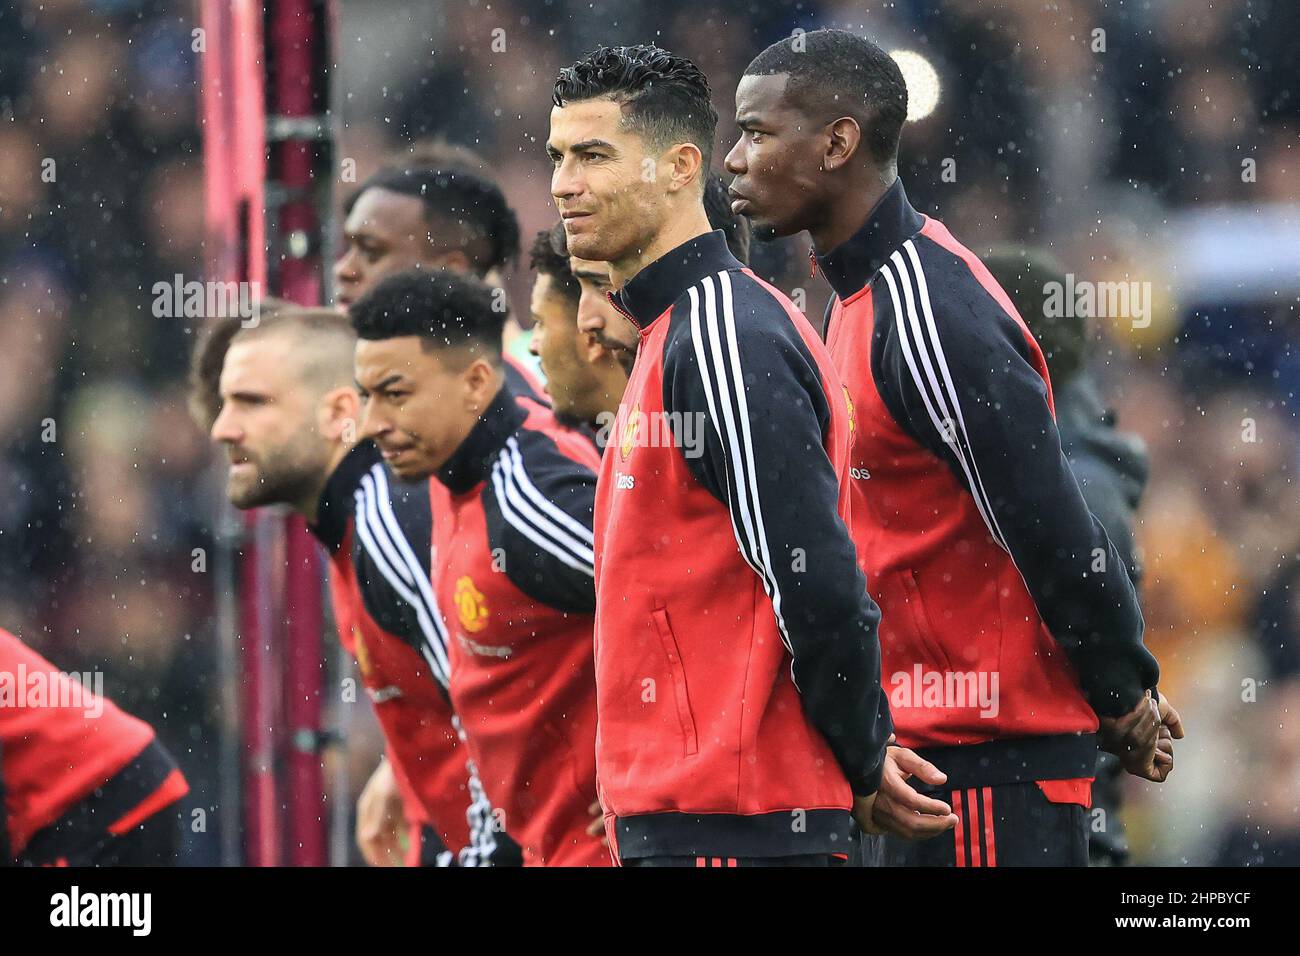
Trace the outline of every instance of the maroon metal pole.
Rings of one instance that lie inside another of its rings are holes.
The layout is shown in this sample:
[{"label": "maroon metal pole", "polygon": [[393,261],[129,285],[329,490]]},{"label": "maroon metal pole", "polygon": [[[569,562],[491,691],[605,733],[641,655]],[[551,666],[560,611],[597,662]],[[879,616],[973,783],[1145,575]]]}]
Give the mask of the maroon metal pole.
[{"label": "maroon metal pole", "polygon": [[327,817],[320,749],[322,739],[322,691],[324,668],[322,641],[323,615],[319,550],[300,517],[293,517],[286,528],[286,608],[288,635],[288,654],[285,676],[285,718],[292,735],[288,759],[287,801],[289,836],[288,861],[293,866],[323,866],[326,862]]},{"label": "maroon metal pole", "polygon": [[[265,169],[261,7],[252,0],[202,0],[203,51],[201,96],[204,154],[208,278],[251,283],[265,288],[264,221]],[[257,867],[279,863],[279,809],[275,781],[274,701],[273,610],[264,545],[271,517],[257,513],[243,516],[242,560],[235,578],[239,581],[237,613],[231,623],[236,633],[222,645],[239,649],[238,665],[223,669],[237,679],[240,686],[223,698],[239,702],[238,726],[242,747],[223,747],[223,753],[240,754],[244,862]],[[235,790],[227,780],[223,790],[223,829],[237,827],[229,800]],[[237,768],[223,765],[223,776],[234,774]],[[223,862],[231,862],[229,852],[223,852]]]},{"label": "maroon metal pole", "polygon": [[277,665],[278,617],[277,595],[282,593],[283,569],[280,560],[283,556],[281,520],[260,510],[246,516],[247,533],[240,600],[243,643],[245,719],[245,791],[247,826],[246,846],[250,865],[272,867],[282,864],[282,808],[276,774],[282,734],[279,701],[280,669]]},{"label": "maroon metal pole", "polygon": [[[202,84],[210,277],[251,283],[302,305],[319,303],[323,273],[318,196],[328,194],[317,185],[328,181],[330,128],[323,115],[328,101],[328,12],[325,0],[202,0],[201,13],[205,36]],[[318,552],[302,521],[261,511],[245,516],[237,621],[243,766],[245,863],[256,866],[325,864],[324,776],[320,761],[323,657],[321,564]]]},{"label": "maroon metal pole", "polygon": [[[320,303],[323,273],[321,217],[316,205],[322,182],[329,182],[329,125],[324,115],[328,97],[328,45],[325,39],[330,24],[325,0],[269,0],[266,7],[267,137],[270,147],[270,180],[276,191],[268,214],[268,253],[272,287],[283,297],[303,305]],[[327,818],[324,801],[322,699],[324,669],[322,568],[319,551],[301,519],[293,518],[284,526],[286,559],[283,617],[286,627],[284,688],[287,758],[285,801],[288,832],[287,862],[297,866],[323,866],[326,862]]]}]

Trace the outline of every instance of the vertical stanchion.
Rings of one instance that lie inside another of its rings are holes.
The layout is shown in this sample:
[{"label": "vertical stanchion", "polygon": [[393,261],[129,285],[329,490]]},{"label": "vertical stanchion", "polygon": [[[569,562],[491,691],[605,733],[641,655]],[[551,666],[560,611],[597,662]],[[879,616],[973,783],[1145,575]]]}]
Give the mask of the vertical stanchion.
[{"label": "vertical stanchion", "polygon": [[[205,164],[208,278],[251,283],[259,294],[273,293],[302,304],[319,303],[322,279],[319,206],[326,202],[329,155],[329,127],[323,115],[329,86],[327,0],[202,0],[203,49],[201,99]],[[324,864],[325,830],[321,763],[322,617],[321,563],[304,523],[262,510],[244,516],[244,531],[229,580],[239,584],[234,612],[223,617],[222,647],[238,649],[238,666],[225,668],[240,686],[225,689],[224,700],[239,700],[239,732],[242,739],[243,862],[256,866]],[[223,780],[233,769],[223,765]],[[224,746],[227,755],[242,751]]]},{"label": "vertical stanchion", "polygon": [[[267,248],[271,287],[282,297],[303,305],[320,303],[323,274],[320,209],[327,202],[330,164],[330,128],[325,113],[329,89],[328,20],[326,0],[277,0],[266,5],[266,42],[268,178]],[[322,567],[318,549],[301,519],[292,518],[284,526],[286,556],[283,618],[285,623],[284,685],[287,778],[284,789],[288,836],[287,861],[292,865],[320,866],[326,864],[326,828],[321,750],[324,742],[321,695],[324,675]]]},{"label": "vertical stanchion", "polygon": [[326,821],[321,753],[322,733],[322,690],[324,667],[322,642],[323,620],[319,550],[300,517],[294,516],[286,525],[286,575],[285,602],[288,649],[285,672],[285,721],[291,733],[286,786],[289,845],[288,858],[292,865],[321,866],[326,864]]},{"label": "vertical stanchion", "polygon": [[[252,284],[259,289],[265,281],[262,220],[264,183],[261,29],[260,7],[249,0],[202,0],[201,115],[205,180],[206,278]],[[234,685],[223,687],[223,703],[237,705],[238,714],[223,713],[223,734],[230,734],[235,727],[240,743],[223,740],[223,800],[235,798],[229,779],[234,775],[243,795],[242,805],[223,804],[223,863],[231,863],[232,840],[243,849],[241,863],[268,866],[276,861],[277,807],[272,770],[256,761],[258,730],[270,726],[270,715],[264,712],[264,659],[258,652],[270,636],[259,623],[256,550],[259,515],[244,515],[244,535],[230,534],[232,565],[225,583],[237,586],[238,601],[218,625],[229,629],[218,639],[224,653],[235,652],[238,660],[223,660],[223,676]],[[229,766],[231,757],[243,761],[238,768]]]}]

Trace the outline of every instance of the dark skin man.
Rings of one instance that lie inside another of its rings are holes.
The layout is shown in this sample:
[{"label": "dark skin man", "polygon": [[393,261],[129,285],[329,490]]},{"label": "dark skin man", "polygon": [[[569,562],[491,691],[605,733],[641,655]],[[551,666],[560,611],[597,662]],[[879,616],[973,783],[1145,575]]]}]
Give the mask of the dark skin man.
[{"label": "dark skin man", "polygon": [[[872,128],[860,117],[844,115],[832,105],[821,111],[788,95],[789,74],[744,75],[736,90],[736,122],[741,134],[724,161],[733,178],[730,188],[733,211],[748,216],[758,234],[771,238],[808,231],[818,252],[833,250],[858,232],[897,177],[896,160],[880,162],[873,155]],[[1172,739],[1183,736],[1178,714],[1160,694],[1158,703],[1147,696],[1127,716],[1101,719],[1103,740],[1120,754],[1129,773],[1162,782],[1172,767]],[[941,831],[940,818],[918,815],[939,812],[932,800],[924,810],[919,802],[887,800],[884,788],[875,810],[875,822],[897,832],[925,836]]]}]

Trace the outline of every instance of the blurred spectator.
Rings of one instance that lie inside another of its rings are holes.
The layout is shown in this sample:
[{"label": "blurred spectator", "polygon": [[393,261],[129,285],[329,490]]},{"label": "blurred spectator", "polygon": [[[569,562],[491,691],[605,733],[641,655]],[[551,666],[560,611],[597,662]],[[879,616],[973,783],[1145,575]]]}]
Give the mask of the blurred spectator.
[{"label": "blurred spectator", "polygon": [[1251,774],[1252,784],[1244,793],[1232,820],[1223,828],[1224,836],[1212,863],[1219,866],[1300,866],[1300,761],[1300,678],[1292,676],[1263,688],[1260,710],[1251,724],[1241,751],[1251,767],[1266,768],[1268,772]]}]

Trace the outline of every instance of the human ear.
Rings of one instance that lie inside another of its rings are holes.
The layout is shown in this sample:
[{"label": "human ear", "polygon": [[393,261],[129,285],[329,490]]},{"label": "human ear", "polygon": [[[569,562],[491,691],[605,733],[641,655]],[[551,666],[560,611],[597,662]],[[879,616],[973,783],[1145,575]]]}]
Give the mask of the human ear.
[{"label": "human ear", "polygon": [[672,170],[669,191],[674,193],[693,183],[704,174],[702,152],[693,142],[674,145],[670,151]]},{"label": "human ear", "polygon": [[850,117],[841,117],[830,124],[827,130],[827,140],[822,160],[823,170],[832,171],[843,167],[855,156],[860,146],[862,132],[856,120]]}]

